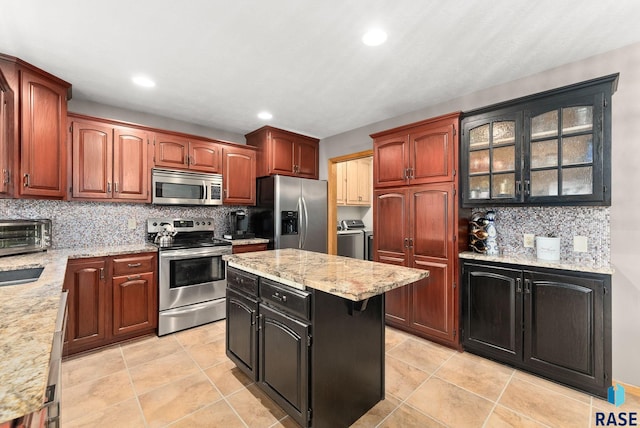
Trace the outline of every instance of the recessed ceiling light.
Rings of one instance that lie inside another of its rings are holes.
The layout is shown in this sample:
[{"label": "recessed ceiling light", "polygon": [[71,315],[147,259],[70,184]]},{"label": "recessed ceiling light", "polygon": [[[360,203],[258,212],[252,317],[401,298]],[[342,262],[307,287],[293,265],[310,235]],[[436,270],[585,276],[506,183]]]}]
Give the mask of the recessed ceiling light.
[{"label": "recessed ceiling light", "polygon": [[140,86],[149,88],[157,86],[156,85],[156,83],[152,80],[145,76],[140,75],[132,77],[132,80],[134,83]]},{"label": "recessed ceiling light", "polygon": [[362,36],[362,41],[365,45],[372,46],[376,46],[380,45],[386,41],[387,37],[387,33],[380,29],[371,29]]},{"label": "recessed ceiling light", "polygon": [[270,113],[266,111],[265,111],[258,113],[258,118],[262,119],[263,120],[268,120],[272,119],[273,115]]}]

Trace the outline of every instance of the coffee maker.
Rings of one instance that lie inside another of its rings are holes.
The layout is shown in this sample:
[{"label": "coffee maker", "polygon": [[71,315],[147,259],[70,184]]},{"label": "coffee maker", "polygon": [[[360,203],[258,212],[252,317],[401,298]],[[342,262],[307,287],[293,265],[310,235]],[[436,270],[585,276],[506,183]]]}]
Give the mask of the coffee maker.
[{"label": "coffee maker", "polygon": [[223,238],[228,239],[247,239],[254,238],[255,234],[247,231],[248,227],[248,214],[246,210],[237,210],[230,212],[230,225],[231,233],[223,235]]}]

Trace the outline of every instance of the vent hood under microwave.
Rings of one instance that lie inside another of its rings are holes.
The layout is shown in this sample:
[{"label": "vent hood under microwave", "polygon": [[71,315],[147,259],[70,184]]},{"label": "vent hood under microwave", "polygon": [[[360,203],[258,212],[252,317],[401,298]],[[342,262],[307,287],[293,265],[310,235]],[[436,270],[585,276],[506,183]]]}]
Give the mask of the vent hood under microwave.
[{"label": "vent hood under microwave", "polygon": [[159,169],[154,168],[152,171],[152,203],[160,205],[222,205],[222,188],[223,182],[221,174],[202,173],[198,173],[183,171]]}]

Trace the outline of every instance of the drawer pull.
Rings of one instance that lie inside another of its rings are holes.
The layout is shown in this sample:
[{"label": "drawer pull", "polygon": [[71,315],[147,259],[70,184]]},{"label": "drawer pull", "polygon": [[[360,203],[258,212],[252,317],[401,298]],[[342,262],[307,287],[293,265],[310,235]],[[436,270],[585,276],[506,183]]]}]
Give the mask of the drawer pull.
[{"label": "drawer pull", "polygon": [[141,263],[129,263],[128,266],[130,268],[140,267],[143,264]]},{"label": "drawer pull", "polygon": [[132,281],[132,280],[136,280],[141,278],[141,275],[135,275],[131,276],[127,276],[127,280]]},{"label": "drawer pull", "polygon": [[286,302],[287,300],[287,296],[285,295],[280,296],[280,294],[276,292],[276,293],[272,295],[273,298],[277,300],[282,302]]}]

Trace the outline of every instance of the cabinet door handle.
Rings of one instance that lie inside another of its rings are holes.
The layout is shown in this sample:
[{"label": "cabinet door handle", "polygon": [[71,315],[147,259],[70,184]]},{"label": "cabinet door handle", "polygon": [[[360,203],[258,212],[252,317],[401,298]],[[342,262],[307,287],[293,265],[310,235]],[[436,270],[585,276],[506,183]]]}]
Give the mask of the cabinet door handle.
[{"label": "cabinet door handle", "polygon": [[415,173],[414,168],[410,167],[412,168],[408,168],[409,170],[409,177],[410,179],[414,179],[415,177]]},{"label": "cabinet door handle", "polygon": [[516,278],[516,291],[517,293],[521,293],[522,291],[522,282],[521,278]]},{"label": "cabinet door handle", "polygon": [[404,171],[404,175],[403,179],[406,180],[408,180],[409,176],[409,168],[405,168]]},{"label": "cabinet door handle", "polygon": [[530,194],[530,182],[529,180],[525,180],[524,182],[524,186],[525,196],[529,196]]},{"label": "cabinet door handle", "polygon": [[404,246],[405,248],[409,248],[409,238],[404,238]]},{"label": "cabinet door handle", "polygon": [[117,194],[119,191],[119,189],[118,182],[115,182],[114,185],[114,190]]},{"label": "cabinet door handle", "polygon": [[105,278],[105,275],[104,268],[100,268],[99,277],[101,280]]},{"label": "cabinet door handle", "polygon": [[111,182],[108,181],[107,184],[107,193],[111,193]]},{"label": "cabinet door handle", "polygon": [[411,238],[409,238],[409,248],[413,248],[413,239]]},{"label": "cabinet door handle", "polygon": [[128,266],[130,268],[140,267],[143,264],[141,263],[129,263]]},{"label": "cabinet door handle", "polygon": [[525,294],[530,294],[531,292],[531,281],[529,279],[525,279],[525,286],[524,288]]},{"label": "cabinet door handle", "polygon": [[520,196],[522,191],[522,184],[520,180],[517,180],[516,183],[516,196]]},{"label": "cabinet door handle", "polygon": [[3,169],[3,184],[9,184],[10,180],[10,177],[9,172],[7,169]]},{"label": "cabinet door handle", "polygon": [[30,185],[30,175],[29,173],[25,173],[24,176],[23,186],[25,187],[29,187]]}]

